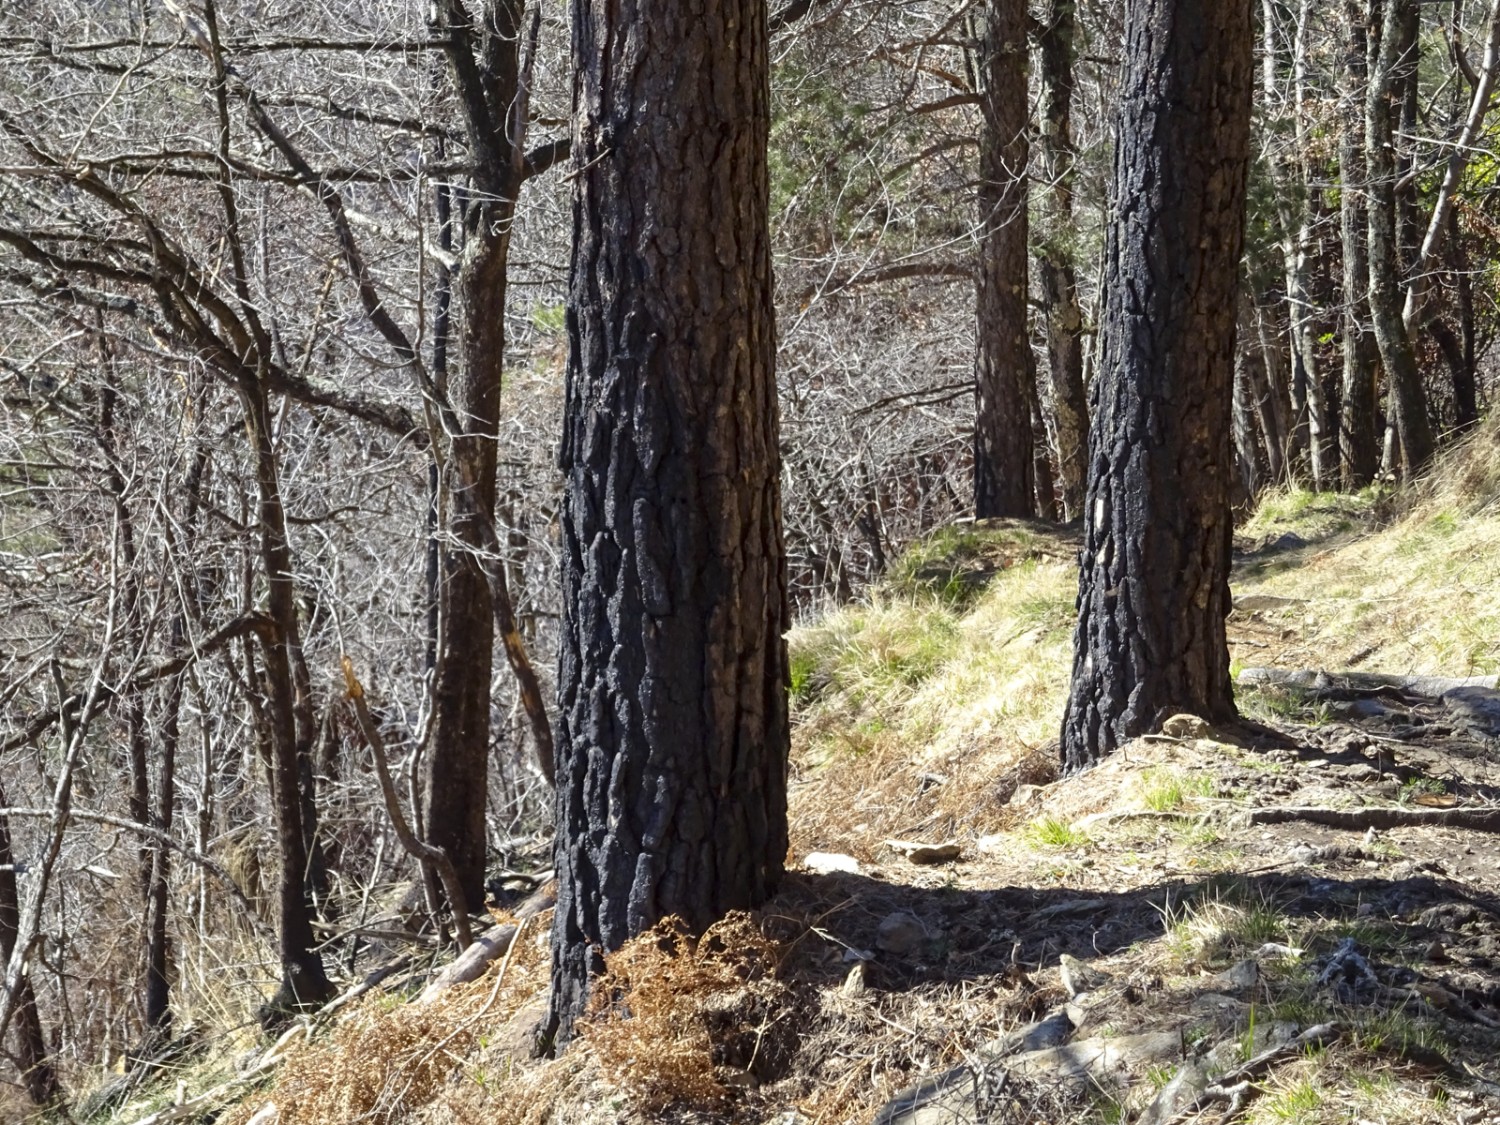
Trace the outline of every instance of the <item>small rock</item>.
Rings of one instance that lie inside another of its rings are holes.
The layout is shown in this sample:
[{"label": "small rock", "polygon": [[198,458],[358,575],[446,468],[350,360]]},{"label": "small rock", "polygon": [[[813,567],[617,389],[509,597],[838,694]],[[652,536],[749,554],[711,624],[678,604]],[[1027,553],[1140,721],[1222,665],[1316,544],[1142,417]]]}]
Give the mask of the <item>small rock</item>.
[{"label": "small rock", "polygon": [[1381,775],[1379,770],[1373,766],[1366,763],[1359,763],[1345,767],[1344,772],[1344,778],[1358,782],[1362,782],[1378,780]]},{"label": "small rock", "polygon": [[890,914],[879,925],[876,938],[876,946],[883,951],[899,956],[908,954],[921,947],[927,939],[927,929],[915,915],[903,911]]},{"label": "small rock", "polygon": [[856,963],[851,969],[841,987],[842,994],[847,997],[858,997],[864,995],[866,988],[866,964],[862,961]]},{"label": "small rock", "polygon": [[918,864],[935,864],[955,861],[961,857],[961,846],[956,842],[949,842],[938,844],[888,839],[883,842],[888,847],[902,854],[908,861]]},{"label": "small rock", "polygon": [[853,857],[839,853],[814,852],[807,855],[802,865],[811,872],[824,875],[836,872],[856,874],[860,873],[860,864]]},{"label": "small rock", "polygon": [[1061,978],[1062,983],[1069,996],[1076,999],[1080,995],[1102,986],[1110,979],[1107,974],[1088,966],[1077,958],[1067,954],[1062,954],[1059,959]]},{"label": "small rock", "polygon": [[1212,738],[1212,729],[1206,721],[1195,715],[1185,713],[1172,716],[1162,724],[1161,733],[1176,738]]},{"label": "small rock", "polygon": [[1221,976],[1221,983],[1227,988],[1234,991],[1240,991],[1254,987],[1260,980],[1260,971],[1258,963],[1251,958],[1238,963]]},{"label": "small rock", "polygon": [[1007,803],[1014,807],[1027,805],[1042,792],[1042,787],[1034,784],[1021,784],[1016,789]]},{"label": "small rock", "polygon": [[1197,1014],[1217,1014],[1223,1012],[1235,1012],[1246,1007],[1242,1002],[1224,994],[1215,992],[1206,992],[1194,997],[1189,1007],[1190,1011]]},{"label": "small rock", "polygon": [[1435,940],[1428,945],[1424,951],[1424,956],[1427,961],[1437,963],[1445,963],[1450,959],[1442,942]]}]

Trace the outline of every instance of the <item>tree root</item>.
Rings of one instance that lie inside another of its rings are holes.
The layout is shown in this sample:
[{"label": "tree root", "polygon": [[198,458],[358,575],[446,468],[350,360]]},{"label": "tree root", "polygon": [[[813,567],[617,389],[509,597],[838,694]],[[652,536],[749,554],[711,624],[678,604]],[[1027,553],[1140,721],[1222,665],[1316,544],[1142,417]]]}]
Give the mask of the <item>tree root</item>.
[{"label": "tree root", "polygon": [[1500,807],[1492,806],[1474,808],[1430,809],[1375,807],[1355,809],[1341,809],[1293,806],[1263,808],[1247,810],[1237,818],[1245,827],[1297,822],[1305,822],[1351,831],[1381,830],[1404,827],[1451,827],[1480,832],[1500,832]]}]

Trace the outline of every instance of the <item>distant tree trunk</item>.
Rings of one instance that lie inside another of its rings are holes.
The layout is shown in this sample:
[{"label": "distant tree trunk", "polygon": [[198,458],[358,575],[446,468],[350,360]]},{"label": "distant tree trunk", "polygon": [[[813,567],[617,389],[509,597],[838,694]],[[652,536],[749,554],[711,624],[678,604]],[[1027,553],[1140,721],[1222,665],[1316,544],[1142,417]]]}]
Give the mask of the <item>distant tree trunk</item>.
[{"label": "distant tree trunk", "polygon": [[1257,381],[1253,368],[1262,362],[1257,348],[1242,340],[1236,351],[1233,392],[1233,436],[1237,473],[1232,497],[1233,507],[1240,508],[1253,503],[1260,490],[1261,484],[1256,415],[1254,408]]},{"label": "distant tree trunk", "polygon": [[[1291,394],[1296,432],[1293,448],[1298,455],[1306,447],[1313,488],[1321,489],[1325,482],[1324,397],[1318,369],[1311,278],[1313,230],[1312,169],[1305,133],[1303,104],[1306,94],[1308,0],[1300,0],[1292,36],[1292,89],[1290,110],[1294,146],[1290,154],[1279,153],[1273,161],[1277,181],[1276,201],[1280,225],[1286,289],[1287,320],[1292,364]],[[1268,105],[1280,96],[1277,80],[1278,43],[1282,40],[1275,0],[1263,0],[1263,86]]]},{"label": "distant tree trunk", "polygon": [[1449,213],[1450,234],[1447,245],[1451,270],[1456,280],[1461,366],[1454,371],[1455,424],[1459,431],[1466,431],[1478,424],[1478,409],[1476,367],[1476,331],[1473,284],[1467,252],[1462,240],[1457,211]]},{"label": "distant tree trunk", "polygon": [[1390,386],[1389,411],[1394,420],[1408,477],[1421,471],[1432,457],[1434,442],[1420,370],[1402,316],[1401,278],[1392,122],[1395,108],[1392,100],[1399,65],[1407,0],[1382,0],[1379,19],[1372,19],[1370,38],[1370,75],[1366,104],[1366,154],[1369,172],[1368,228],[1369,300],[1374,336]]},{"label": "distant tree trunk", "polygon": [[1366,248],[1368,218],[1365,202],[1367,176],[1365,110],[1368,69],[1367,0],[1344,0],[1343,32],[1345,37],[1344,89],[1340,100],[1342,123],[1340,143],[1340,225],[1343,253],[1343,355],[1342,408],[1339,429],[1341,483],[1346,490],[1358,489],[1370,483],[1377,473],[1379,458],[1376,424],[1377,391],[1374,340],[1368,327],[1368,293],[1370,276]]},{"label": "distant tree trunk", "polygon": [[766,5],[755,0],[660,0],[643,20],[604,0],[574,0],[574,243],[568,309],[570,351],[561,460],[566,485],[562,521],[563,620],[560,658],[556,862],[558,881],[549,1030],[561,1044],[583,1006],[597,956],[672,913],[699,930],[732,909],[758,906],[776,889],[787,848],[786,793],[788,750],[785,559],[782,539],[773,303],[768,225],[769,84]]},{"label": "distant tree trunk", "polygon": [[[62,1091],[48,1050],[34,992],[29,975],[22,975],[14,1005],[13,1030],[15,1044],[14,1061],[20,1072],[22,1083],[31,1101],[38,1106],[51,1106],[61,1101]],[[9,964],[17,940],[20,917],[20,901],[8,818],[0,814],[0,964]],[[0,809],[9,803],[2,783],[0,783]]]},{"label": "distant tree trunk", "polygon": [[1034,511],[1034,472],[1030,405],[1036,391],[1026,356],[1029,349],[1027,180],[1029,108],[1026,77],[1028,12],[1024,0],[989,0],[982,61],[980,163],[975,375],[976,409],[974,438],[975,512],[978,517],[1030,517]]},{"label": "distant tree trunk", "polygon": [[1102,363],[1091,396],[1090,471],[1071,689],[1062,730],[1063,763],[1072,770],[1092,765],[1130,738],[1149,731],[1176,710],[1190,712],[1216,723],[1235,719],[1225,624],[1230,605],[1232,451],[1231,417],[1238,269],[1243,242],[1252,78],[1252,26],[1249,0],[1204,5],[1194,0],[1131,0],[1126,9],[1125,65],[1112,196],[1119,210],[1110,225],[1105,265]]},{"label": "distant tree trunk", "polygon": [[[168,848],[158,845],[151,850],[152,861],[147,892],[147,956],[145,998],[145,1023],[150,1031],[165,1032],[171,1027],[170,988],[171,951],[168,930],[170,855]],[[157,805],[154,826],[164,832],[171,832],[175,817],[175,766],[180,733],[180,715],[183,692],[183,676],[177,675],[167,685],[158,768]],[[174,638],[174,655],[181,650],[181,636],[180,632]]]},{"label": "distant tree trunk", "polygon": [[309,833],[305,818],[303,765],[310,757],[315,730],[309,700],[299,696],[294,669],[302,662],[293,566],[266,387],[253,373],[244,372],[239,382],[254,460],[258,494],[259,546],[267,584],[268,635],[262,638],[265,708],[271,755],[271,777],[280,863],[278,890],[282,979],[278,993],[262,1008],[262,1021],[270,1028],[288,1013],[318,1005],[334,994],[315,943],[312,923],[314,908],[309,881]]},{"label": "distant tree trunk", "polygon": [[496,509],[499,410],[505,352],[506,277],[510,232],[518,186],[507,130],[518,83],[523,0],[486,0],[484,20],[474,21],[459,3],[444,0],[442,28],[453,35],[449,56],[475,159],[476,191],[462,195],[457,218],[462,231],[456,275],[451,282],[452,311],[443,308],[446,347],[458,353],[447,388],[463,428],[450,442],[443,487],[455,501],[447,505],[452,543],[441,551],[439,645],[425,816],[428,843],[444,849],[453,863],[469,905],[484,902],[492,682],[495,627],[491,588],[479,557]]},{"label": "distant tree trunk", "polygon": [[1286,432],[1284,382],[1278,375],[1275,362],[1281,354],[1260,307],[1247,295],[1241,299],[1240,334],[1253,341],[1260,360],[1250,371],[1257,381],[1255,385],[1255,406],[1266,450],[1266,461],[1269,479],[1274,482],[1284,482],[1287,474],[1286,461],[1288,441]]},{"label": "distant tree trunk", "polygon": [[1035,490],[1035,513],[1038,518],[1047,521],[1058,521],[1062,515],[1057,492],[1057,482],[1051,452],[1048,429],[1040,403],[1035,397],[1032,402],[1032,416],[1031,420],[1033,443]]},{"label": "distant tree trunk", "polygon": [[1087,469],[1087,400],[1083,374],[1082,317],[1077,290],[1073,193],[1075,153],[1071,130],[1071,107],[1074,84],[1075,0],[1044,0],[1038,35],[1038,53],[1041,96],[1039,144],[1042,174],[1048,186],[1042,202],[1043,232],[1035,257],[1048,343],[1051,411],[1050,430],[1057,457],[1057,479],[1066,521],[1081,516]]}]

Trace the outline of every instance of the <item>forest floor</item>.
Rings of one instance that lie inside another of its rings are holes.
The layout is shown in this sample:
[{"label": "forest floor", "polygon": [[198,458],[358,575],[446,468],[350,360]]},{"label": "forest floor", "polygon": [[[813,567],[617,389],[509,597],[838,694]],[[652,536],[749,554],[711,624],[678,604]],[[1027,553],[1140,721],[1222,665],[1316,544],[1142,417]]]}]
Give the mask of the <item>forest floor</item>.
[{"label": "forest floor", "polygon": [[[1177,733],[1136,742],[1085,775],[1058,779],[1055,735],[1067,674],[1076,545],[1070,532],[1021,523],[953,527],[909,551],[874,597],[801,626],[791,637],[796,724],[790,869],[781,894],[756,915],[732,918],[698,943],[663,930],[611,959],[612,981],[597,991],[618,998],[561,1060],[531,1060],[529,1041],[547,985],[545,916],[526,924],[504,966],[428,1005],[380,992],[301,1046],[270,1077],[238,1086],[223,1125],[380,1121],[889,1123],[1325,1122],[1355,1125],[1500,1121],[1500,816],[1500,731],[1495,691],[1409,678],[1492,676],[1500,666],[1500,435],[1493,427],[1451,456],[1428,488],[1348,497],[1286,492],[1270,499],[1239,529],[1230,629],[1242,728],[1169,727]],[[226,1053],[137,1093],[95,1121],[137,1121],[235,1072]],[[1256,668],[1326,672],[1291,685],[1269,683]],[[1386,674],[1392,682],[1348,680],[1345,671]]]}]

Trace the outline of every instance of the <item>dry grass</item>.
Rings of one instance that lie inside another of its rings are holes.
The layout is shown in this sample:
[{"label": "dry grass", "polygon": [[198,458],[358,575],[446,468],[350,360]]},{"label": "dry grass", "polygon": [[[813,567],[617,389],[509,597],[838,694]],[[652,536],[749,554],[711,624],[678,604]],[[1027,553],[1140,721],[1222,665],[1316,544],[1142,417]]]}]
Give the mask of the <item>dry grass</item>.
[{"label": "dry grass", "polygon": [[1265,593],[1296,599],[1296,604],[1260,615],[1263,630],[1251,630],[1256,643],[1239,645],[1233,653],[1239,664],[1362,669],[1397,674],[1490,675],[1500,670],[1500,419],[1495,419],[1445,454],[1428,478],[1396,496],[1337,497],[1292,491],[1269,498],[1245,530],[1253,538],[1280,531],[1294,531],[1315,546],[1267,561],[1238,582],[1235,593]]},{"label": "dry grass", "polygon": [[773,1077],[786,1062],[785,1037],[775,1026],[788,1015],[790,997],[786,986],[775,978],[779,952],[748,914],[732,913],[696,939],[679,919],[668,918],[606,957],[606,972],[593,986],[590,1019],[582,1025],[582,1034],[606,1078],[640,1110],[650,1115],[670,1107],[713,1108],[723,1103],[733,1089]]},{"label": "dry grass", "polygon": [[396,1123],[408,1121],[452,1080],[462,1081],[465,1060],[543,991],[548,981],[546,923],[533,919],[515,946],[503,979],[497,965],[477,981],[453,988],[428,1004],[410,1003],[404,997],[376,992],[339,1022],[330,1035],[295,1052],[279,1070],[273,1087],[233,1108],[220,1120],[225,1125],[242,1125],[269,1101],[279,1108],[278,1125],[339,1125],[356,1122]]},{"label": "dry grass", "polygon": [[814,625],[794,630],[790,637],[793,665],[801,668],[806,688],[799,700],[793,750],[800,778],[792,793],[793,856],[816,850],[838,850],[869,860],[878,841],[890,836],[948,837],[989,833],[1005,823],[1005,803],[1019,785],[1049,782],[1056,774],[1051,743],[1065,692],[1076,572],[1054,555],[1023,560],[997,574],[971,601],[955,603],[938,592],[882,593],[868,604],[835,611]]}]

